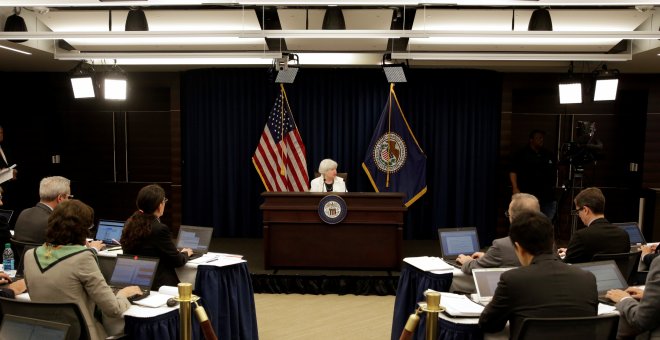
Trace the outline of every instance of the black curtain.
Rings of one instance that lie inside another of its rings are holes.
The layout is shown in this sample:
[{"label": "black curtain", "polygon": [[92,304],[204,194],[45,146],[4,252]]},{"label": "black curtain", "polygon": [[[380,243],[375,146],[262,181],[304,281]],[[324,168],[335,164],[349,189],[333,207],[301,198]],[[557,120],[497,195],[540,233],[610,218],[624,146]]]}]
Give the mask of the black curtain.
[{"label": "black curtain", "polygon": [[[479,228],[482,244],[486,244],[493,238],[496,220],[496,167],[498,162],[502,83],[501,75],[491,71],[461,70],[414,69],[407,72],[409,82],[394,86],[410,125],[427,156],[427,194],[409,208],[404,234],[407,239],[437,239],[436,229],[440,227],[475,226]],[[262,232],[259,194],[265,190],[250,160],[279,89],[265,69],[207,69],[184,72],[182,79],[183,179],[183,223],[214,226],[214,236],[233,237],[260,237]],[[373,191],[361,166],[378,119],[386,103],[389,87],[381,69],[302,69],[294,84],[285,85],[291,107],[307,151],[308,172],[311,179],[321,159],[332,158],[339,163],[338,172],[349,172],[348,191]]]}]

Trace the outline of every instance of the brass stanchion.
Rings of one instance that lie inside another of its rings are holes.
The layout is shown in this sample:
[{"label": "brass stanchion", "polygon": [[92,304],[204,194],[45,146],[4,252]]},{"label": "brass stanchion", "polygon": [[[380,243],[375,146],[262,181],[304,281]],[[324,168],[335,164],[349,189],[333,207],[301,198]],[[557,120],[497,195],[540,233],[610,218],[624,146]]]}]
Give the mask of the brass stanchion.
[{"label": "brass stanchion", "polygon": [[192,294],[192,284],[188,283],[178,283],[178,290],[179,296],[174,299],[180,303],[179,309],[180,319],[180,340],[192,340],[191,310],[191,303],[195,302],[200,298]]},{"label": "brass stanchion", "polygon": [[426,291],[426,305],[422,308],[426,313],[426,340],[433,340],[437,339],[438,327],[438,321],[439,313],[445,310],[440,305],[440,300],[441,296],[439,292],[435,291]]}]

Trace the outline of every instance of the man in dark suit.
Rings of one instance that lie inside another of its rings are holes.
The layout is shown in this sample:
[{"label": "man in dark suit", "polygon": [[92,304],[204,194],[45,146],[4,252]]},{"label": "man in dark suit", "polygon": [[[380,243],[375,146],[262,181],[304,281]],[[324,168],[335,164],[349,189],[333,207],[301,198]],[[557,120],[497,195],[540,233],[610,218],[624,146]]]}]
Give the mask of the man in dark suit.
[{"label": "man in dark suit", "polygon": [[42,178],[39,189],[40,202],[34,207],[23,210],[16,221],[14,237],[17,241],[28,243],[40,244],[45,242],[46,232],[48,220],[53,210],[59,203],[72,197],[70,187],[70,181],[63,177],[57,176]]},{"label": "man in dark suit", "polygon": [[[519,267],[520,263],[517,257],[512,243],[509,236],[493,240],[492,247],[489,247],[486,253],[479,252],[469,255],[459,254],[456,261],[462,265],[461,270],[467,274],[471,274],[474,268],[512,267]],[[531,211],[540,212],[540,207],[539,202],[536,197],[530,194],[522,193],[515,193],[512,197],[507,213],[510,222],[524,211]]]},{"label": "man in dark suit", "polygon": [[604,215],[605,201],[605,197],[599,188],[591,187],[583,190],[575,197],[574,201],[576,212],[579,217],[586,227],[574,233],[571,238],[567,248],[560,248],[558,251],[560,256],[566,255],[563,260],[568,263],[579,263],[592,261],[593,255],[603,253],[607,254],[616,253],[626,253],[630,251],[630,246],[629,235],[622,229],[615,226],[608,222]]},{"label": "man in dark suit", "polygon": [[607,292],[606,296],[616,302],[616,308],[620,313],[621,316],[618,330],[617,339],[624,339],[633,338],[638,335],[644,333],[640,338],[647,339],[656,339],[660,338],[660,260],[656,258],[651,264],[644,289],[633,287],[626,288],[626,291],[618,290],[611,290]]},{"label": "man in dark suit", "polygon": [[584,317],[597,315],[598,302],[596,280],[592,273],[565,264],[553,254],[553,226],[546,216],[537,212],[524,212],[515,219],[511,226],[509,236],[514,245],[515,252],[522,266],[505,272],[501,276],[492,300],[485,308],[480,317],[479,324],[484,332],[497,332],[502,330],[508,321],[510,325],[510,339],[517,339],[522,322],[525,318],[540,317]]}]

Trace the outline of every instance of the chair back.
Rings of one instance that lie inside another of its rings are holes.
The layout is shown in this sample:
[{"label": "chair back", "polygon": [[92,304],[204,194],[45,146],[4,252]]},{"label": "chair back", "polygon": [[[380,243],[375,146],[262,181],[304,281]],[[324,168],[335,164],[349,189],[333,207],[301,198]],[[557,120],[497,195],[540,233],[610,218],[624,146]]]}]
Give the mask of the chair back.
[{"label": "chair back", "polygon": [[603,253],[599,254],[595,254],[592,259],[593,262],[599,261],[612,260],[616,262],[617,266],[629,285],[634,285],[636,280],[639,261],[640,261],[641,251],[635,251],[637,252],[621,253],[615,253],[609,254]]},{"label": "chair back", "polygon": [[70,325],[66,340],[90,340],[90,333],[83,315],[77,304],[73,303],[47,303],[23,301],[0,297],[0,303],[1,315],[8,314],[36,319],[61,323]]},{"label": "chair back", "polygon": [[30,249],[37,248],[35,247],[41,246],[41,244],[18,241],[11,237],[10,242],[14,252],[14,261],[16,265],[16,271],[17,269],[16,276],[23,276],[24,260],[24,256],[26,251]]},{"label": "chair back", "polygon": [[619,318],[619,314],[607,314],[590,317],[550,318],[527,318],[522,321],[518,339],[551,340],[562,339],[599,340],[612,340],[616,339]]}]

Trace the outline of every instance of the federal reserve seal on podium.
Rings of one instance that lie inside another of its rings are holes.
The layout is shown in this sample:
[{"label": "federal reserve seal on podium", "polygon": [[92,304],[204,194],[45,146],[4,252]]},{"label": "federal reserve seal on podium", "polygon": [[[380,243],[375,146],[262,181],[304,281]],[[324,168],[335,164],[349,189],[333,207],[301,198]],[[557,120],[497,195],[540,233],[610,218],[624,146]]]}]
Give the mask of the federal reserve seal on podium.
[{"label": "federal reserve seal on podium", "polygon": [[346,217],[347,211],[347,205],[344,200],[340,196],[336,195],[327,195],[321,199],[319,205],[318,209],[319,215],[322,221],[329,224],[336,224],[341,222]]}]

